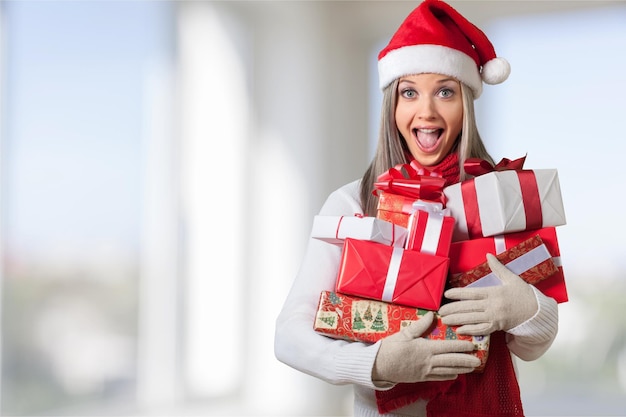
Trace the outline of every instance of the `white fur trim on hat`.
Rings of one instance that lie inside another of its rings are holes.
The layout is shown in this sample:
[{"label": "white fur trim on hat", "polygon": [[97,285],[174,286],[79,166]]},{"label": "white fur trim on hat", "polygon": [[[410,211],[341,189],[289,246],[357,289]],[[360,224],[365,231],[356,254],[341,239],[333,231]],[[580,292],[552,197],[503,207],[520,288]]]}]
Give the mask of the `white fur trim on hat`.
[{"label": "white fur trim on hat", "polygon": [[408,75],[424,73],[433,73],[446,75],[454,77],[468,86],[473,90],[474,98],[478,98],[482,92],[482,80],[475,61],[463,52],[445,46],[424,44],[403,47],[390,51],[378,61],[379,85],[382,90],[396,79]]}]

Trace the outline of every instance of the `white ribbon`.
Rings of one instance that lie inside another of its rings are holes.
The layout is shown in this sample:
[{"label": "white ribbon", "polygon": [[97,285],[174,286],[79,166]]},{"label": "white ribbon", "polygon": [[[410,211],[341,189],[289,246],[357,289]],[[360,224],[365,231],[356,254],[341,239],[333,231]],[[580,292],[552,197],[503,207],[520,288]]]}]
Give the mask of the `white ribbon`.
[{"label": "white ribbon", "polygon": [[385,283],[381,300],[387,302],[392,302],[400,268],[400,266],[404,250],[398,247],[394,247],[390,261],[388,269]]},{"label": "white ribbon", "polygon": [[496,255],[502,253],[506,251],[506,246],[505,239],[504,235],[496,235],[498,236],[494,236],[494,241]]},{"label": "white ribbon", "polygon": [[[552,258],[544,243],[508,263],[504,265],[510,270],[517,275],[521,274],[533,267],[547,260]],[[481,280],[494,282],[494,278],[498,279],[494,272],[492,272],[480,279]]]},{"label": "white ribbon", "polygon": [[426,211],[430,213],[444,212],[449,214],[449,209],[443,209],[443,204],[439,203],[421,200],[416,200],[412,205],[413,210],[415,211],[419,210]]},{"label": "white ribbon", "polygon": [[412,207],[414,211],[421,211],[426,212],[428,216],[421,246],[418,251],[426,254],[435,255],[438,248],[442,230],[444,217],[450,215],[450,209],[444,209],[441,203],[430,202],[421,200],[418,200],[413,203]]},{"label": "white ribbon", "polygon": [[431,214],[430,212],[428,215],[424,236],[420,250],[420,252],[427,254],[434,255],[436,254],[439,243],[443,225],[443,215]]}]

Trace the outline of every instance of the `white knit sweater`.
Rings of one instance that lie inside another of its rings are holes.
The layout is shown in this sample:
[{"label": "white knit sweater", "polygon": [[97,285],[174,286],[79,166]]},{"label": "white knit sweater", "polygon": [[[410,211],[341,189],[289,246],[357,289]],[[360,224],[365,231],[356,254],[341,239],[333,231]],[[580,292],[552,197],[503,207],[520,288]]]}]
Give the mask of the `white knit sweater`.
[{"label": "white knit sweater", "polygon": [[[378,416],[374,386],[371,379],[372,368],[380,343],[370,344],[332,339],[317,333],[312,329],[321,291],[333,291],[341,256],[341,246],[310,238],[302,264],[276,323],[275,344],[275,355],[282,362],[303,372],[333,384],[354,384],[354,416]],[[557,302],[535,290],[539,307],[536,315],[507,333],[507,345],[513,354],[525,360],[533,360],[541,356],[551,345],[557,333],[558,321]],[[359,181],[354,181],[333,192],[322,207],[320,215],[352,216],[356,213],[363,213],[359,197]],[[419,401],[384,416],[426,416],[426,401]]]}]

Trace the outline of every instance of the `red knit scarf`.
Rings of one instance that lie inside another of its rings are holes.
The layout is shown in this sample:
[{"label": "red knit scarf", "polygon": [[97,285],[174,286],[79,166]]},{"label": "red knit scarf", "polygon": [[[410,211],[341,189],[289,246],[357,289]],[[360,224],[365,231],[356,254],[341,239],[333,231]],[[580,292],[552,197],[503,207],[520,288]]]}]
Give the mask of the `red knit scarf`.
[{"label": "red knit scarf", "polygon": [[[387,391],[376,391],[378,409],[381,414],[388,413],[421,399],[427,401],[427,417],[468,417],[523,416],[523,412],[518,384],[510,353],[506,344],[505,332],[495,332],[490,336],[489,356],[483,372],[459,375],[455,380],[436,382],[402,383]],[[439,172],[446,180],[446,186],[460,181],[460,172],[458,154],[454,152],[445,157],[438,165],[423,168]]]},{"label": "red knit scarf", "polygon": [[[423,166],[416,161],[413,163],[423,168],[432,172],[438,172],[446,181],[445,186],[451,185],[460,181],[460,170],[458,154],[456,152],[452,152],[443,159],[439,164],[432,166]],[[409,160],[413,157],[409,156]]]},{"label": "red knit scarf", "polygon": [[428,401],[426,408],[428,417],[502,417],[509,416],[524,417],[518,384],[510,353],[506,344],[504,331],[492,333],[490,339],[489,356],[484,371],[480,373],[461,374],[453,381],[406,383],[398,384],[389,391],[376,391],[378,409],[381,414],[385,414],[421,399]]}]

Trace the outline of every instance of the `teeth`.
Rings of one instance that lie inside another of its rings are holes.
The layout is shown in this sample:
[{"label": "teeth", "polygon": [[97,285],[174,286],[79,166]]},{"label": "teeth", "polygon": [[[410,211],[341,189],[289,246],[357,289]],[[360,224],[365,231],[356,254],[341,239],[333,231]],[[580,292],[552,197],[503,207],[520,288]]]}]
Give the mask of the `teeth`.
[{"label": "teeth", "polygon": [[425,133],[434,133],[439,129],[416,129],[420,132]]}]

